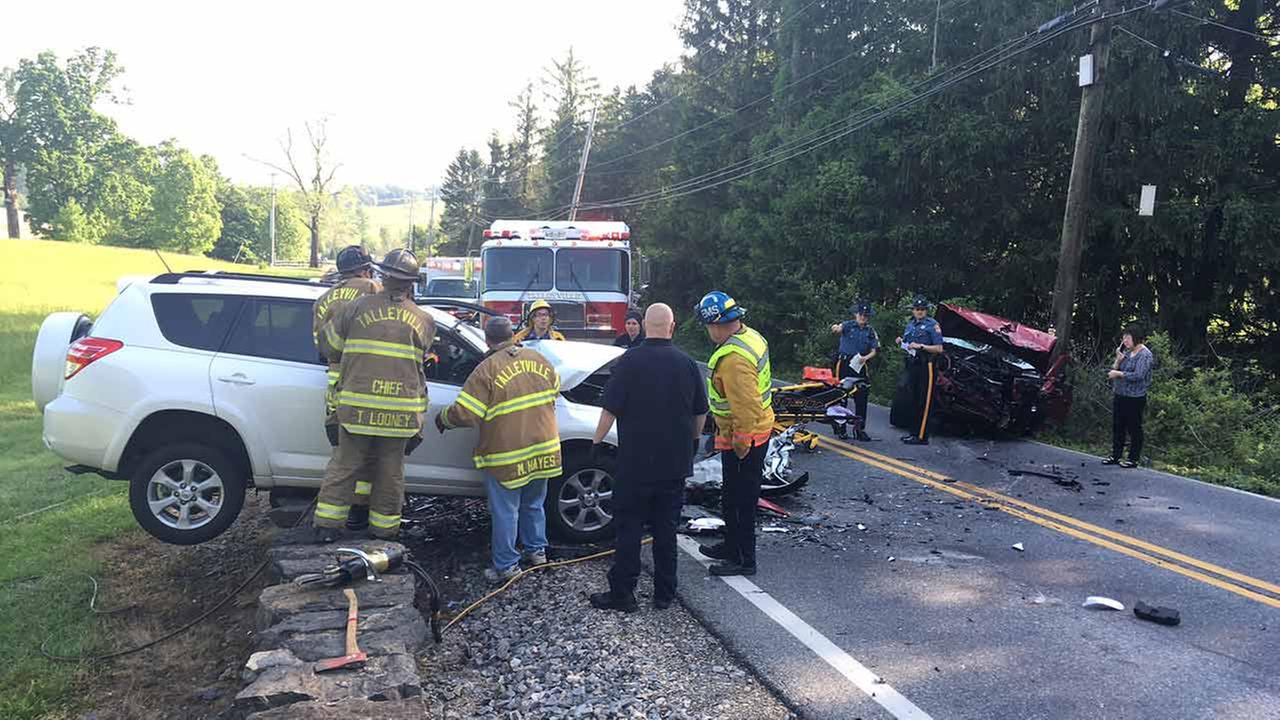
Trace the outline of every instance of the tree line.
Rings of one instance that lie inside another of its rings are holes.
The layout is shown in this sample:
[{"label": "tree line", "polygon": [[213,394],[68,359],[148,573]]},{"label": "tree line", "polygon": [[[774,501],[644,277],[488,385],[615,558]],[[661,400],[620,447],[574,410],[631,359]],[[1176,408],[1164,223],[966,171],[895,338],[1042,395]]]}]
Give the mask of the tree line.
[{"label": "tree line", "polygon": [[[720,287],[740,298],[781,357],[813,362],[814,338],[857,297],[889,308],[915,292],[937,299],[960,298],[990,312],[1047,328],[1079,101],[1076,58],[1087,51],[1089,5],[1065,14],[1055,0],[754,0],[687,0],[680,32],[687,49],[680,61],[656,70],[647,85],[603,91],[571,50],[514,100],[485,152],[460,150],[444,181],[445,224],[454,246],[495,217],[564,218],[591,109],[598,112],[579,216],[625,219],[653,265],[652,292],[689,307],[707,288]],[[1234,360],[1239,372],[1273,379],[1280,370],[1280,143],[1280,26],[1277,0],[1193,0],[1155,8],[1140,3],[1117,16],[1107,80],[1105,117],[1075,314],[1075,352],[1085,358],[1113,347],[1123,324],[1138,319],[1168,333],[1180,354],[1213,362]],[[1158,187],[1154,217],[1137,215],[1138,196],[1145,183]],[[997,49],[1026,47],[971,74],[967,71]],[[820,145],[836,129],[857,128]]]},{"label": "tree line", "polygon": [[405,197],[406,190],[394,187],[330,187],[335,164],[326,151],[323,121],[306,124],[306,149],[292,147],[293,133],[285,133],[279,157],[261,161],[277,170],[279,187],[235,183],[221,174],[214,157],[194,154],[173,139],[148,147],[125,135],[104,109],[125,100],[117,89],[125,71],[114,52],[92,47],[63,60],[48,51],[0,70],[0,148],[7,235],[18,238],[22,215],[34,236],[72,242],[161,249],[254,264],[268,263],[272,252],[269,227],[274,194],[276,261],[309,261],[314,266],[347,244],[364,244],[381,252],[406,243],[400,233],[374,233],[365,207]]}]

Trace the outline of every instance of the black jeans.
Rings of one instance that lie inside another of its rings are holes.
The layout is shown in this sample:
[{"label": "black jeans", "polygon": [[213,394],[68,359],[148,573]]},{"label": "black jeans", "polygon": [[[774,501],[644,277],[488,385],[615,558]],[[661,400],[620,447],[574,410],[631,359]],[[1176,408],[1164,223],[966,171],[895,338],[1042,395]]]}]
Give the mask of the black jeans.
[{"label": "black jeans", "polygon": [[[836,375],[838,380],[848,377],[870,379],[865,364],[860,371],[853,370],[851,363],[852,356],[841,354],[837,362]],[[867,416],[868,394],[867,388],[863,387],[853,396],[856,415],[862,420],[864,429]]]},{"label": "black jeans", "polygon": [[608,574],[611,595],[620,599],[633,597],[641,569],[640,564],[640,551],[643,528],[646,523],[652,526],[654,569],[654,600],[674,601],[677,584],[676,568],[677,558],[676,533],[684,496],[684,479],[659,482],[645,482],[623,481],[615,484],[613,492],[613,505],[615,513],[616,534],[614,563]]},{"label": "black jeans", "polygon": [[1144,438],[1142,423],[1147,396],[1135,397],[1115,395],[1113,401],[1113,443],[1111,457],[1119,459],[1124,449],[1126,434],[1129,440],[1129,460],[1135,463],[1140,461]]},{"label": "black jeans", "polygon": [[757,506],[761,491],[763,464],[767,448],[766,443],[751,449],[746,458],[740,460],[732,450],[721,452],[723,482],[722,497],[722,516],[725,523],[724,530],[726,559],[746,567],[754,567],[756,563],[755,519]]}]

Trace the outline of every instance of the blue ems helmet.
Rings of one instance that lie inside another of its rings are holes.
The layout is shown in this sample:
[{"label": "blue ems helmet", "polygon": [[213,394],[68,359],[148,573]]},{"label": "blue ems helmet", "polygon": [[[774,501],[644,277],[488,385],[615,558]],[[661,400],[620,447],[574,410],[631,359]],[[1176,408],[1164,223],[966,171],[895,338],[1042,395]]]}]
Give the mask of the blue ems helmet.
[{"label": "blue ems helmet", "polygon": [[725,293],[720,291],[713,291],[706,294],[697,306],[696,310],[700,319],[703,324],[725,324],[744,317],[746,313],[746,309],[737,304],[735,300]]}]

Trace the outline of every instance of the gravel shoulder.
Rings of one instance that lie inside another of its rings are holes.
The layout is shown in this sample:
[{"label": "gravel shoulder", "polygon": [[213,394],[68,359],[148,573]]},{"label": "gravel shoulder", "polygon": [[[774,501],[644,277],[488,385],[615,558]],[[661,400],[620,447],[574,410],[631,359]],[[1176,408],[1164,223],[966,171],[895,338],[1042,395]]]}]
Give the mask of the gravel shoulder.
[{"label": "gravel shoulder", "polygon": [[[642,609],[632,615],[590,608],[587,595],[607,588],[608,557],[529,574],[453,627],[445,636],[444,643],[420,654],[420,668],[428,707],[435,718],[640,718],[773,720],[794,717],[787,707],[755,678],[694,617],[678,604],[662,612],[650,604],[651,579],[643,575],[637,593]],[[453,613],[491,590],[481,578],[487,553],[488,524],[474,526],[461,534],[449,533],[449,543],[431,540],[413,550],[434,574],[438,572]]]}]

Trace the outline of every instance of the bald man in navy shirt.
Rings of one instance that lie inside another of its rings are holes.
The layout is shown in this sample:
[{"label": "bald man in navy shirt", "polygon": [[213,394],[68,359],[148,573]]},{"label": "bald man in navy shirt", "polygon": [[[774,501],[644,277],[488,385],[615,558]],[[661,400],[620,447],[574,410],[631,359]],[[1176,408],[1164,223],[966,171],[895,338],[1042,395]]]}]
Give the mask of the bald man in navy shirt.
[{"label": "bald man in navy shirt", "polygon": [[695,361],[671,343],[676,321],[670,307],[660,303],[648,307],[644,319],[645,340],[622,356],[614,366],[606,389],[593,452],[601,452],[601,443],[616,419],[619,426],[618,468],[612,496],[617,530],[615,561],[608,575],[610,590],[589,596],[594,608],[634,612],[638,607],[634,594],[640,572],[640,545],[644,523],[652,526],[654,567],[654,607],[666,610],[675,599],[677,554],[676,531],[683,502],[685,478],[691,475],[695,450],[709,408],[704,379]]}]

